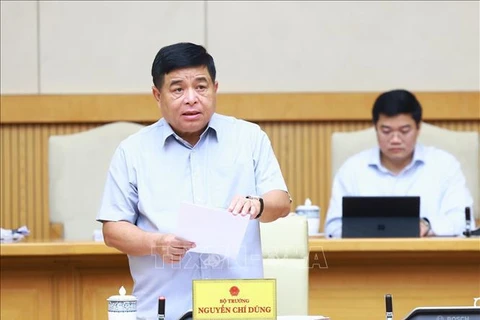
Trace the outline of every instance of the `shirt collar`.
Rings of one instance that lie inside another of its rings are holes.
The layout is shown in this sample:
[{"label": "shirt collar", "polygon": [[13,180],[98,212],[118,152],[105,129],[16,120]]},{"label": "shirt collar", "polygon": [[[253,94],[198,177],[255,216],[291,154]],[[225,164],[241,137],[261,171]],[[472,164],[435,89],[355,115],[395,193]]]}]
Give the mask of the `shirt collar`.
[{"label": "shirt collar", "polygon": [[[158,125],[163,128],[162,133],[161,142],[164,147],[167,141],[170,137],[177,140],[182,142],[188,144],[186,141],[175,133],[169,123],[164,119],[166,118],[162,118],[158,121]],[[218,117],[216,113],[214,113],[211,118],[207,127],[200,137],[200,141],[210,131],[213,137],[218,141],[218,133],[220,125]]]},{"label": "shirt collar", "polygon": [[[214,113],[211,118],[208,126],[207,129],[208,130],[210,131],[217,141],[218,143],[218,133],[220,130],[221,125],[219,119],[219,117],[217,113]],[[209,130],[210,129],[212,130]]]},{"label": "shirt collar", "polygon": [[[413,156],[412,160],[402,171],[402,172],[407,170],[413,166],[425,163],[425,153],[424,146],[418,142],[415,147]],[[389,171],[381,164],[380,153],[380,149],[377,145],[376,147],[372,148],[370,154],[368,162],[368,166],[374,166],[383,171]]]}]

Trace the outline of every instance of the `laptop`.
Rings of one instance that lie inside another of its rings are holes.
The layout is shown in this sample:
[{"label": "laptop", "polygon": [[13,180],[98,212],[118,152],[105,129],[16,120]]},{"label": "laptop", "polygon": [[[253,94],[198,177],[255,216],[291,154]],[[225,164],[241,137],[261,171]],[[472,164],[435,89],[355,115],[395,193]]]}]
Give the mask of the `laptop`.
[{"label": "laptop", "polygon": [[413,310],[404,320],[439,320],[443,319],[446,320],[451,319],[480,320],[480,307],[421,307]]},{"label": "laptop", "polygon": [[420,196],[345,196],[343,200],[342,237],[345,238],[412,238],[419,237],[420,229]]}]

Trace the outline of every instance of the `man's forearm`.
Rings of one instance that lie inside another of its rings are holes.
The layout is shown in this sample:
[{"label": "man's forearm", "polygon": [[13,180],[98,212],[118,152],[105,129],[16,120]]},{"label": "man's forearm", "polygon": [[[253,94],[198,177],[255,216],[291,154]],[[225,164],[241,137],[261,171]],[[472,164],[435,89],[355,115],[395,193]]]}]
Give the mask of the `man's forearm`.
[{"label": "man's forearm", "polygon": [[262,222],[271,222],[276,220],[279,218],[287,216],[290,212],[291,208],[290,197],[288,193],[282,190],[272,190],[272,191],[265,193],[262,197],[264,201],[264,210],[259,220]]},{"label": "man's forearm", "polygon": [[116,222],[112,221],[107,221],[103,223],[103,233],[105,244],[110,247],[113,247],[127,254],[135,256],[140,256],[151,255],[154,251],[157,241],[161,236],[160,234],[146,232],[131,223],[124,221],[120,221]]}]

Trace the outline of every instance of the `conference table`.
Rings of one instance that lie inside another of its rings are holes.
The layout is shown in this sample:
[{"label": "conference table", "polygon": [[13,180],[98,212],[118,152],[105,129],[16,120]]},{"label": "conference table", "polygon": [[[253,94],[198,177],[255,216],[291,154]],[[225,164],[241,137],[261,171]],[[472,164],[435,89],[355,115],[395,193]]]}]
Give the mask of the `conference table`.
[{"label": "conference table", "polygon": [[[395,319],[403,319],[413,308],[425,306],[472,306],[474,297],[480,297],[480,238],[376,239],[325,239],[321,237],[309,237],[310,259],[309,282],[309,315],[321,314],[335,320],[349,319],[372,320],[385,318],[384,294],[392,294]],[[116,293],[122,285],[130,292],[133,284],[129,273],[127,257],[115,249],[107,247],[101,242],[29,241],[1,245],[1,319],[76,320],[107,320],[106,298]]]}]

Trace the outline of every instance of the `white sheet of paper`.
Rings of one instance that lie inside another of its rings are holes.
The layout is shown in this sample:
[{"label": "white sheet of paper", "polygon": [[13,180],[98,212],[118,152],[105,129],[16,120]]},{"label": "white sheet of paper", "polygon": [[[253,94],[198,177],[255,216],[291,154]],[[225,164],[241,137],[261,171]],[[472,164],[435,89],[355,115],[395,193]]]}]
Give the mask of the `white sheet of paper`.
[{"label": "white sheet of paper", "polygon": [[196,247],[189,251],[193,252],[219,254],[236,259],[248,225],[250,220],[250,216],[233,215],[232,213],[224,209],[213,208],[187,203],[183,203],[179,210],[176,235],[190,241],[195,242]]}]

